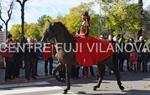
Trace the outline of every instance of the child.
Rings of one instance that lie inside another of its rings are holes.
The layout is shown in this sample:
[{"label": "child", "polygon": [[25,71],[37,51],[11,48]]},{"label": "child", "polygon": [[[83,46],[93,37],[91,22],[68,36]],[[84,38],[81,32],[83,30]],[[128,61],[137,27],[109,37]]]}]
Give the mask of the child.
[{"label": "child", "polygon": [[131,67],[132,70],[135,71],[136,71],[136,66],[138,58],[138,52],[137,54],[136,50],[133,50],[130,54]]}]

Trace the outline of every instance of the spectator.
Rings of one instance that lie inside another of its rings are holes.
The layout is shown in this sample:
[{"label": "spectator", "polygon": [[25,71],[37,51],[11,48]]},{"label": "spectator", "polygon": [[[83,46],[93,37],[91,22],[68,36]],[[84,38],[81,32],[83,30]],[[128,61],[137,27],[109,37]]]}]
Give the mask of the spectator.
[{"label": "spectator", "polygon": [[79,77],[79,72],[80,66],[76,65],[73,65],[72,68],[74,69],[71,69],[71,74],[72,72],[71,77],[74,79],[78,79]]},{"label": "spectator", "polygon": [[94,74],[93,66],[91,66],[89,67],[83,67],[83,76],[84,78],[88,78],[88,76],[89,68],[90,68],[90,72],[92,76],[96,76]]},{"label": "spectator", "polygon": [[25,49],[24,59],[25,65],[25,78],[28,80],[30,80],[31,76],[33,79],[36,79],[35,70],[35,60],[34,62],[35,57],[36,53],[35,55],[33,44],[33,40],[30,38],[27,39],[28,42]]},{"label": "spectator", "polygon": [[5,73],[5,81],[13,79],[14,65],[14,54],[9,51],[8,52],[9,48],[8,50],[9,46],[8,48],[9,44],[11,46],[10,44],[14,43],[13,38],[12,40],[12,35],[10,34],[7,36],[6,43],[8,46],[7,45],[7,51],[5,53],[7,54],[3,57],[5,57],[6,66]]},{"label": "spectator", "polygon": [[144,57],[142,65],[142,70],[143,72],[147,72],[147,68],[148,58],[150,57],[148,51],[147,47],[146,49],[145,47],[143,50],[143,59]]},{"label": "spectator", "polygon": [[103,35],[101,35],[100,34],[99,39],[104,39]]},{"label": "spectator", "polygon": [[[25,59],[24,61],[24,55],[25,53],[20,49],[19,48],[19,52],[18,56],[20,56],[20,60],[18,60],[18,63],[20,63],[20,67],[23,68],[25,68],[22,66],[26,65],[24,63]],[[27,43],[27,39],[25,38],[23,34],[21,34],[20,37],[20,41],[19,41],[22,48],[24,44]]]},{"label": "spectator", "polygon": [[138,59],[137,67],[138,71],[141,71],[141,66],[144,60],[144,53],[142,51],[145,43],[142,35],[141,37],[140,35],[139,40],[136,44],[137,48],[141,50],[137,51],[139,56]]},{"label": "spectator", "polygon": [[137,66],[138,55],[137,51],[134,49],[130,54],[131,67],[132,72],[133,71],[137,71],[137,67],[136,64]]},{"label": "spectator", "polygon": [[[115,42],[113,40],[113,36],[114,35],[110,34],[108,36],[108,41],[112,43],[114,46],[115,44]],[[115,63],[117,59],[114,57],[116,57],[116,53],[114,51],[112,56]],[[111,75],[111,69],[107,67],[108,69],[109,74]],[[108,59],[111,60],[111,59],[112,58]],[[107,61],[110,62],[111,62],[112,61]],[[110,64],[112,63],[108,63]]]},{"label": "spectator", "polygon": [[[13,71],[14,78],[19,78],[20,76],[20,66],[21,60],[20,55],[21,57],[20,51],[17,52],[17,50],[14,54],[14,73]],[[17,44],[16,43],[16,45],[17,45]]]},{"label": "spectator", "polygon": [[[39,50],[35,50],[34,55],[35,53],[34,63],[35,61],[35,76],[39,76],[38,73],[38,66],[39,54],[40,51]],[[34,44],[35,43],[38,41],[34,40]]]},{"label": "spectator", "polygon": [[[130,58],[130,54],[131,52],[129,51],[133,51],[132,48],[132,46],[134,46],[134,39],[130,38],[131,39],[128,39],[125,53],[125,58],[127,61],[127,70],[130,71],[132,70],[132,65],[131,67],[132,63],[131,65],[130,62],[129,63],[131,56]],[[133,48],[134,48],[135,47],[133,47]]]},{"label": "spectator", "polygon": [[55,56],[56,52],[54,45],[54,44],[51,40],[51,43],[47,44],[49,46],[46,47],[44,53],[43,51],[43,55],[45,63],[45,75],[48,76],[48,62],[49,64],[49,75],[52,75],[53,67],[53,57]]},{"label": "spectator", "polygon": [[123,66],[125,58],[125,51],[124,50],[125,40],[123,36],[124,35],[120,35],[118,40],[119,44],[119,45],[121,48],[121,50],[119,52],[119,57],[118,55],[119,59],[119,69],[122,73],[124,71],[123,68]]}]

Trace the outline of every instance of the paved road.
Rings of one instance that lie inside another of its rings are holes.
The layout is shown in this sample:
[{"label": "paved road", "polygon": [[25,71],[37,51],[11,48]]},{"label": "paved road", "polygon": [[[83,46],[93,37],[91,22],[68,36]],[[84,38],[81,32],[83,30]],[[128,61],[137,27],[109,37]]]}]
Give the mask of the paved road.
[{"label": "paved road", "polygon": [[[68,95],[135,95],[150,95],[150,73],[132,73],[124,72],[126,73],[122,73],[123,86],[126,88],[124,92],[121,92],[118,87],[116,83],[115,79],[113,75],[106,75],[104,80],[102,84],[100,89],[97,90],[99,91],[93,91],[92,88],[96,83],[97,82],[97,78],[90,77],[87,79],[79,78],[81,79],[76,80],[72,80],[72,87]],[[63,90],[65,87],[65,85],[64,84],[57,81],[52,77],[47,77],[49,78],[40,78],[37,80],[32,80],[29,82],[15,83],[15,81],[7,82],[9,83],[4,83],[0,85],[0,95],[62,95]]]},{"label": "paved road", "polygon": [[[146,73],[134,72],[123,72],[125,73],[121,73],[122,82],[124,87],[125,87],[125,91],[123,92],[120,91],[115,80],[115,77],[112,75],[108,75],[106,74],[103,82],[101,86],[97,91],[93,91],[92,89],[95,84],[96,84],[97,80],[97,78],[95,77],[90,77],[87,79],[81,78],[77,80],[72,80],[72,87],[68,95],[135,95],[150,95],[150,72]],[[65,88],[65,84],[61,83],[57,81],[51,76],[46,77],[45,78],[44,73],[42,68],[44,68],[43,62],[40,62],[39,66],[38,71],[41,76],[36,80],[32,80],[28,82],[25,79],[24,81],[24,77],[23,70],[21,70],[21,79],[13,80],[14,81],[5,82],[3,81],[4,77],[4,70],[0,69],[0,95],[62,95],[63,89]]]}]

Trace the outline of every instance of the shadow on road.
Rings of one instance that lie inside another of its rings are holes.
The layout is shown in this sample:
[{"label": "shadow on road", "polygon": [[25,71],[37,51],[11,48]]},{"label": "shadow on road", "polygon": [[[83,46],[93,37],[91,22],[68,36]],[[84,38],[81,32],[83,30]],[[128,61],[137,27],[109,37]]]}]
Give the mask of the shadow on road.
[{"label": "shadow on road", "polygon": [[[126,81],[138,81],[143,80],[150,81],[150,72],[145,73],[141,72],[123,72],[119,75],[121,76],[121,80]],[[116,80],[115,76],[113,75],[108,75],[104,77],[104,80]]]},{"label": "shadow on road", "polygon": [[[88,95],[148,95],[150,92],[150,90],[137,90],[133,89],[133,90],[126,91],[125,90],[123,94],[121,93],[110,93],[110,90],[106,90],[105,89],[105,93],[100,92],[102,91],[104,90],[99,91],[99,93],[96,94],[83,92],[81,91],[80,91],[76,94]],[[106,92],[108,91],[108,93]],[[112,90],[112,92],[113,92],[113,91]]]}]

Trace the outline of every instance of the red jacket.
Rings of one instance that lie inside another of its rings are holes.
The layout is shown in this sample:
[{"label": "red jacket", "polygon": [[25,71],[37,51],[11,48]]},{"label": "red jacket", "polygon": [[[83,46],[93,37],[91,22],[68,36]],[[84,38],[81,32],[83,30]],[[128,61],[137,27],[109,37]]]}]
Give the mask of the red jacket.
[{"label": "red jacket", "polygon": [[48,59],[54,56],[55,56],[56,52],[55,46],[52,44],[48,44],[50,45],[46,47],[43,52],[43,56],[44,60],[48,61]]},{"label": "red jacket", "polygon": [[[6,58],[12,58],[14,54],[14,52],[9,52],[7,48],[2,48],[1,50],[3,51],[0,51],[0,55],[1,55]],[[7,39],[5,43],[6,43],[6,45],[10,44],[14,45],[15,43],[15,41]],[[8,48],[9,48],[9,47],[8,46]]]}]

